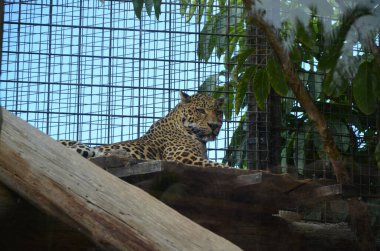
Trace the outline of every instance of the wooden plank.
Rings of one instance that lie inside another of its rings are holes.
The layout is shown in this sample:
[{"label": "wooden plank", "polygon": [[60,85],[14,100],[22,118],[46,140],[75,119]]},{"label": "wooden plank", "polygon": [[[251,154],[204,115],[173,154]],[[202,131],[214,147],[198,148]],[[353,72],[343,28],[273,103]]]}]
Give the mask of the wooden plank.
[{"label": "wooden plank", "polygon": [[262,172],[258,172],[256,173],[240,175],[236,177],[235,182],[237,186],[244,186],[258,184],[262,182],[263,180],[263,176]]},{"label": "wooden plank", "polygon": [[156,160],[140,160],[130,159],[120,156],[112,154],[114,155],[103,156],[95,158],[91,158],[90,161],[106,170],[114,175],[118,177],[127,177],[137,175],[147,174],[151,173],[155,173],[163,171],[162,161]]},{"label": "wooden plank", "polygon": [[240,250],[237,246],[193,222],[136,187],[128,184],[56,142],[30,125],[6,111],[2,110],[3,121],[0,137],[0,181],[26,199],[45,211],[78,228],[92,239],[101,247],[107,250]]},{"label": "wooden plank", "polygon": [[323,186],[315,189],[313,195],[317,197],[326,197],[331,196],[342,195],[342,190],[343,192],[342,185],[343,184],[332,184],[334,185]]}]

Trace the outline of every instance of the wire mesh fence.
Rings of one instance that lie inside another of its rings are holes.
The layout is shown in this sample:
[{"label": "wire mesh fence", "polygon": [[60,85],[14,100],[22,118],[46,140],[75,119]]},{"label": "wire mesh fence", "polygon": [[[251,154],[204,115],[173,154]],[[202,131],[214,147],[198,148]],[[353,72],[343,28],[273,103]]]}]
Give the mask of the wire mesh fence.
[{"label": "wire mesh fence", "polygon": [[[56,139],[71,139],[94,145],[110,143],[136,138],[142,135],[154,121],[163,116],[179,102],[178,91],[183,90],[193,93],[208,76],[220,71],[223,64],[218,60],[211,59],[208,65],[196,58],[196,42],[200,27],[198,23],[186,23],[179,11],[179,5],[164,2],[162,8],[161,21],[156,21],[153,17],[143,16],[140,21],[135,17],[132,2],[116,1],[109,2],[93,1],[25,1],[23,2],[5,2],[3,54],[3,63],[1,81],[1,99],[2,105]],[[221,160],[223,145],[228,144],[227,134],[233,132],[233,122],[226,126],[217,144],[210,144],[212,158]]]},{"label": "wire mesh fence", "polygon": [[[140,20],[136,18],[131,1],[85,1],[79,0],[31,1],[4,1],[4,11],[2,57],[0,84],[0,101],[2,106],[56,139],[78,140],[89,145],[107,144],[136,138],[144,134],[153,122],[162,117],[179,102],[178,91],[183,90],[194,93],[208,81],[216,82],[219,87],[214,90],[232,98],[235,88],[227,88],[231,73],[226,66],[236,62],[228,62],[214,51],[206,62],[197,55],[199,35],[207,20],[207,16],[197,21],[194,16],[190,21],[182,14],[180,2],[163,2],[159,21],[144,12]],[[264,110],[254,105],[252,90],[247,90],[247,106],[237,115],[232,102],[228,104],[231,112],[217,140],[208,144],[209,158],[215,161],[229,163],[234,166],[258,169],[268,169],[278,172],[293,172],[302,177],[317,178],[333,178],[332,167],[321,152],[322,144],[304,112],[292,95],[280,98],[272,93]],[[316,101],[317,105],[325,116],[331,119],[330,127],[341,151],[353,161],[349,162],[351,178],[360,189],[361,195],[378,200],[380,195],[380,172],[375,163],[372,149],[378,136],[379,116],[364,116],[353,109],[352,102],[342,105]],[[256,64],[265,64],[270,51],[259,31],[253,31],[244,35],[257,50],[257,56],[252,62]],[[321,81],[319,76],[300,72],[300,76],[311,93],[316,95],[321,92],[316,84]],[[242,34],[230,29],[224,34],[217,34],[227,41],[231,41]],[[242,11],[235,7],[228,14],[236,17]]]}]

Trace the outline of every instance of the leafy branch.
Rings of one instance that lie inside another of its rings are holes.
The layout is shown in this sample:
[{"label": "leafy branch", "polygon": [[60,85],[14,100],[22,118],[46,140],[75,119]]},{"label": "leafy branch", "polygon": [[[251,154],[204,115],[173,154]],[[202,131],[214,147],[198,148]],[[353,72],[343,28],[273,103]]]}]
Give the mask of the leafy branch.
[{"label": "leafy branch", "polygon": [[[245,0],[245,7],[249,10],[248,21],[257,26],[265,35],[280,65],[290,88],[297,99],[305,110],[309,117],[314,123],[316,128],[320,135],[324,143],[324,150],[332,164],[338,182],[342,184],[349,184],[349,175],[343,164],[342,157],[329,130],[327,123],[324,116],[318,109],[308,91],[300,80],[296,69],[288,53],[284,49],[281,43],[281,39],[277,34],[273,27],[268,24],[263,18],[263,14],[253,8],[253,5],[251,1]],[[336,56],[335,51],[326,52],[326,58],[335,58]]]},{"label": "leafy branch", "polygon": [[[253,6],[252,2],[248,0],[245,0],[245,5],[248,11],[248,22],[257,26],[263,33],[266,37],[268,42],[273,50],[273,52],[279,62],[287,80],[289,86],[297,99],[303,107],[308,115],[310,120],[314,122],[315,126],[324,142],[324,150],[326,153],[333,166],[337,181],[342,184],[349,184],[349,176],[343,164],[343,159],[328,128],[327,123],[323,115],[318,109],[314,103],[312,98],[298,77],[297,72],[292,61],[280,42],[281,40],[272,26],[269,25],[263,18],[263,13],[258,12]],[[352,219],[358,230],[359,247],[363,250],[370,250],[374,249],[373,244],[374,240],[373,235],[368,222],[368,213],[365,207],[356,199],[351,199],[349,202],[349,206]]]}]

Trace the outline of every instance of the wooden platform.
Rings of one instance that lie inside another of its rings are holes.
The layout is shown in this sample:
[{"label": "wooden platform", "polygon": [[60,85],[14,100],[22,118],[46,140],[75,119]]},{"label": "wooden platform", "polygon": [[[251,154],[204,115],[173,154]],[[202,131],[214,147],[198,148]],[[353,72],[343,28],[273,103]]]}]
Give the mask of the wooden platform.
[{"label": "wooden platform", "polygon": [[[192,220],[231,241],[244,250],[357,250],[354,235],[346,223],[341,223],[348,218],[348,206],[343,198],[357,195],[355,188],[310,180],[299,180],[287,174],[279,175],[261,171],[250,171],[235,169],[226,169],[200,168],[172,162],[160,161],[135,161],[112,156],[93,159],[91,161],[124,180],[141,188]],[[316,221],[325,219],[331,223],[306,222],[302,221],[305,217]]]},{"label": "wooden platform", "polygon": [[[192,220],[219,235],[229,240],[244,250],[357,250],[354,235],[346,223],[338,222],[347,219],[347,204],[341,197],[346,193],[352,193],[350,189],[345,189],[339,185],[326,185],[315,181],[307,180],[300,181],[288,175],[276,175],[265,172],[259,172],[230,169],[204,169],[171,162],[159,161],[126,161],[117,157],[104,157],[91,160],[128,182],[141,188]],[[0,247],[10,247],[14,250],[23,250],[27,247],[33,246],[40,250],[50,250],[53,245],[55,250],[78,250],[97,249],[96,245],[79,231],[41,212],[23,200],[13,194],[7,198],[0,196],[0,203],[3,212],[0,217],[3,226],[9,226],[8,231],[0,230],[0,234],[8,240],[14,240],[13,246],[8,242],[0,241]],[[304,222],[305,214],[314,214],[315,219],[326,213],[335,215],[335,220],[330,217],[329,221],[337,221],[334,223]],[[321,210],[328,206],[328,210]]]},{"label": "wooden platform", "polygon": [[[300,250],[355,250],[359,249],[356,237],[345,222],[355,211],[350,202],[362,204],[357,198],[357,193],[353,187],[312,180],[298,180],[287,174],[280,175],[259,171],[249,171],[234,169],[203,168],[162,161],[143,161],[129,160],[122,156],[101,157],[88,161],[9,113],[4,110],[0,114],[0,182],[14,192],[0,193],[0,224],[9,227],[0,229],[0,250],[23,250],[27,247],[34,247],[38,250],[95,250],[101,248],[105,250]],[[369,217],[358,210],[356,219]]]}]

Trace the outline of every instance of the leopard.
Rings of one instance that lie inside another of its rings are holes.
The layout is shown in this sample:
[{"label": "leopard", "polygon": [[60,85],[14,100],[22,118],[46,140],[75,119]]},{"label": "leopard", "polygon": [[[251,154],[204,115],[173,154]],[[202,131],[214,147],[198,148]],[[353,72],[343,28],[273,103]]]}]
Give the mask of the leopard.
[{"label": "leopard", "polygon": [[207,152],[206,143],[215,140],[221,129],[223,121],[223,107],[224,97],[215,98],[209,95],[202,93],[197,93],[192,96],[180,90],[180,102],[165,116],[153,123],[147,132],[137,139],[93,147],[88,146],[76,141],[61,140],[60,143],[77,152],[87,158],[91,158],[123,152],[132,159],[143,160],[160,160],[173,161],[189,165],[204,167],[213,167],[226,168],[226,164],[212,161],[207,158]]}]

